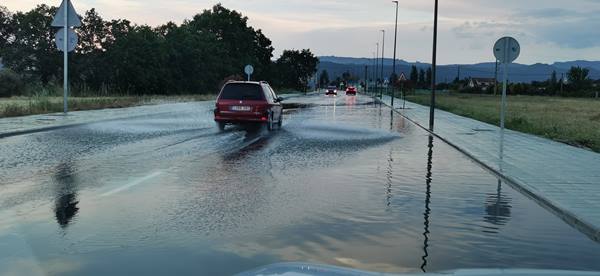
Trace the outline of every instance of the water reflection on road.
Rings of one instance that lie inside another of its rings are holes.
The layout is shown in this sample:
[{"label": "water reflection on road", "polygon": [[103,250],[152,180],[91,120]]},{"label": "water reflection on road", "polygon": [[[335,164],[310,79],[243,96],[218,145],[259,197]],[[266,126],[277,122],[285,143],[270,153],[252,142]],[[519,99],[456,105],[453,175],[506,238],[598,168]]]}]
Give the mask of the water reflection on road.
[{"label": "water reflection on road", "polygon": [[57,167],[54,177],[56,184],[56,197],[54,210],[56,219],[61,228],[66,228],[80,209],[76,206],[80,203],[77,198],[77,183],[79,182],[74,174],[74,171],[70,163],[62,163]]},{"label": "water reflection on road", "polygon": [[165,110],[164,115],[102,123],[0,140],[0,152],[9,157],[1,159],[0,228],[0,274],[7,274],[15,263],[27,263],[46,272],[59,267],[62,275],[162,275],[175,273],[188,275],[228,275],[271,263],[287,261],[317,262],[385,272],[428,271],[480,267],[514,267],[600,270],[600,246],[497,179],[455,150],[417,127],[398,114],[366,97],[327,97],[315,95],[290,98],[286,104],[296,108],[286,111],[283,129],[271,133],[260,128],[233,127],[219,133],[210,118],[212,104],[191,104],[178,110]]}]

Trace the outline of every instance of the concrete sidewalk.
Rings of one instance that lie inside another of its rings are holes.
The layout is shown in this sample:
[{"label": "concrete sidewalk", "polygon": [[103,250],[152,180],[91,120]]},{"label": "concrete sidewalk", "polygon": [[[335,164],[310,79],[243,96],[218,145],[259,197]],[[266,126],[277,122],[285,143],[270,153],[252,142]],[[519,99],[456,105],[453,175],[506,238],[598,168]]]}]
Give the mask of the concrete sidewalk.
[{"label": "concrete sidewalk", "polygon": [[153,105],[147,105],[134,107],[83,111],[79,111],[69,112],[67,116],[61,113],[5,118],[0,118],[0,138],[8,137],[18,135],[38,132],[75,126],[103,121],[135,117],[143,117],[153,115],[160,115],[160,112],[164,112],[164,105],[173,105],[175,110],[183,108],[195,108],[199,105],[212,105],[212,101],[204,102],[172,103]]},{"label": "concrete sidewalk", "polygon": [[[471,157],[506,180],[516,188],[520,190],[596,241],[600,242],[600,154],[524,133],[509,130],[505,130],[503,155],[500,159],[500,131],[499,127],[436,109],[434,134]],[[402,109],[403,100],[396,98],[394,102],[396,110],[407,118],[425,128],[429,127],[429,107],[406,102],[406,109]],[[391,97],[385,95],[381,101],[390,106]]]}]

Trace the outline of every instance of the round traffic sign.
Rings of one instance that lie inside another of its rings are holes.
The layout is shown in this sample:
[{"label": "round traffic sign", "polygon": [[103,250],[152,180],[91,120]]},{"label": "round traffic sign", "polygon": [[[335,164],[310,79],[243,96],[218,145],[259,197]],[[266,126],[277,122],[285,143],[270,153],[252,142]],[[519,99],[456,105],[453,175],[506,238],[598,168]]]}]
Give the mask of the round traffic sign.
[{"label": "round traffic sign", "polygon": [[252,75],[254,71],[254,69],[252,65],[246,65],[244,69],[245,73],[248,75]]},{"label": "round traffic sign", "polygon": [[494,54],[497,60],[501,63],[511,63],[519,57],[520,53],[520,46],[517,40],[511,37],[504,37],[499,39],[494,46]]},{"label": "round traffic sign", "polygon": [[[69,28],[68,27],[67,36],[67,52],[69,52],[73,51],[76,47],[78,43],[78,36],[73,29]],[[62,28],[56,33],[55,37],[55,41],[56,45],[59,50],[64,52],[65,51],[64,46],[64,34],[65,30],[66,29]]]}]

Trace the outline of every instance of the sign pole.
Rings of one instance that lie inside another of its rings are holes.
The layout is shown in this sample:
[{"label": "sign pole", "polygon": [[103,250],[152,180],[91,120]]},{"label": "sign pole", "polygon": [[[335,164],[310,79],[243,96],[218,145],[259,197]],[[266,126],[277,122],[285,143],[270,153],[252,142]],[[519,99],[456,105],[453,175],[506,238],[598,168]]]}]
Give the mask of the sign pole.
[{"label": "sign pole", "polygon": [[[503,67],[503,87],[501,105],[501,119],[500,126],[501,124],[500,136],[501,134],[500,141],[500,159],[503,159],[504,144],[505,122],[507,89],[508,69],[508,62],[504,62]],[[509,60],[509,49],[510,41],[506,40],[504,47],[505,53],[505,60]]]},{"label": "sign pole", "polygon": [[401,84],[401,89],[403,101],[403,109],[405,109],[405,105],[406,101],[405,96],[404,83]]},{"label": "sign pole", "polygon": [[500,140],[499,144],[500,148],[500,160],[503,160],[504,146],[505,124],[507,97],[508,75],[508,68],[509,64],[516,60],[520,53],[520,46],[518,42],[514,38],[510,37],[504,37],[499,39],[494,46],[494,54],[497,61],[503,64],[503,86],[501,99],[500,124]]},{"label": "sign pole", "polygon": [[63,41],[64,51],[63,50],[64,56],[64,61],[63,74],[64,72],[63,81],[63,109],[65,116],[68,112],[68,49],[68,11],[68,0],[64,0],[66,1],[65,5],[64,14],[64,37]]}]

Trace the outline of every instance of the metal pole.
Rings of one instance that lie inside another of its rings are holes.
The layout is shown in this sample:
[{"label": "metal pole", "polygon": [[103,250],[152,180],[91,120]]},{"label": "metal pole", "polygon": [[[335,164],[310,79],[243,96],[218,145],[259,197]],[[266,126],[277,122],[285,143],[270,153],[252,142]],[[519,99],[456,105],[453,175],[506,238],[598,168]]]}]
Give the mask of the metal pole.
[{"label": "metal pole", "polygon": [[64,12],[63,16],[64,16],[64,29],[63,46],[64,60],[63,75],[64,73],[63,80],[63,111],[65,115],[68,113],[68,29],[68,20],[69,0],[65,0]]},{"label": "metal pole", "polygon": [[368,65],[365,65],[365,86],[364,88],[365,94],[368,90]]},{"label": "metal pole", "polygon": [[[384,78],[384,59],[385,41],[385,30],[381,30],[382,34],[382,48],[381,67],[381,80],[383,84]],[[380,99],[382,99],[383,91],[383,87],[381,87],[380,92]]]},{"label": "metal pole", "polygon": [[[395,22],[394,41],[394,45],[393,64],[393,74],[397,79],[396,72],[396,61],[397,41],[397,35],[398,15],[398,5],[399,5],[398,1],[393,1],[396,5],[396,13]],[[392,89],[392,93],[391,104],[392,108],[394,107],[395,87],[394,83],[393,82]]]},{"label": "metal pole", "polygon": [[561,75],[560,93],[562,97],[563,94],[563,90],[564,80],[565,77],[563,72]]},{"label": "metal pole", "polygon": [[406,102],[405,97],[404,82],[401,85],[401,90],[403,101],[403,109],[405,109],[405,104]]},{"label": "metal pole", "polygon": [[[500,127],[501,127],[500,134],[500,158],[502,161],[503,157],[504,143],[505,121],[506,105],[507,90],[508,68],[508,62],[503,63],[503,89],[502,94]],[[505,44],[505,61],[508,60],[509,43],[508,40]]]},{"label": "metal pole", "polygon": [[495,65],[495,80],[494,95],[497,95],[498,87],[498,60],[496,60]]},{"label": "metal pole", "polygon": [[434,17],[434,23],[433,44],[432,67],[432,75],[431,94],[430,113],[429,128],[430,132],[434,130],[435,103],[436,85],[436,80],[437,46],[437,36],[438,14],[438,0],[435,0]]},{"label": "metal pole", "polygon": [[376,61],[375,76],[375,93],[377,92],[379,85],[378,81],[379,75],[378,76],[379,64],[379,43],[376,43],[377,47]]}]

